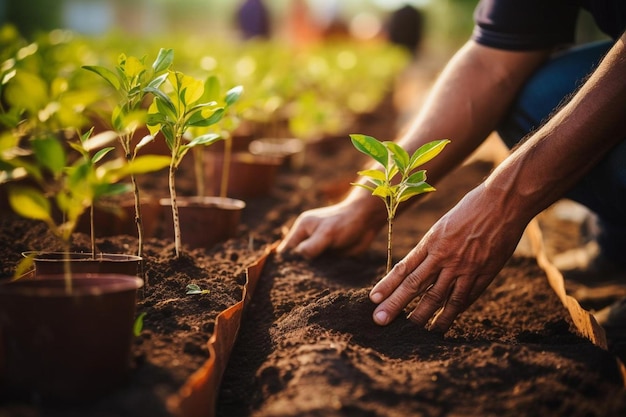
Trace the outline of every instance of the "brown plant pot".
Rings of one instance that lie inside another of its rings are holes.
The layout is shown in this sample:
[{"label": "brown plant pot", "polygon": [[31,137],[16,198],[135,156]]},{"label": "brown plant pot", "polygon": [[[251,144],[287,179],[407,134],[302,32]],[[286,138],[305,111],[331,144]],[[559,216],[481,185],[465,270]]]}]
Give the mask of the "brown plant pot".
[{"label": "brown plant pot", "polygon": [[[179,214],[182,244],[191,248],[208,247],[236,236],[241,217],[241,213],[245,206],[245,202],[241,200],[211,196],[207,197],[193,196],[189,197],[177,197]],[[163,237],[174,239],[174,229],[171,211],[171,199],[165,198],[160,200],[160,204],[164,207]]]},{"label": "brown plant pot", "polygon": [[[264,156],[254,155],[248,152],[236,152],[231,155],[229,174],[227,189],[227,196],[242,199],[262,197],[269,194],[275,182],[278,171],[282,163],[282,158],[270,156]],[[205,183],[210,184],[209,192],[214,195],[219,195],[220,191],[223,169],[224,157],[224,153],[213,153],[207,152],[205,155]]]},{"label": "brown plant pot", "polygon": [[97,253],[95,257],[91,257],[91,253],[66,252],[23,252],[24,256],[33,256],[35,268],[35,276],[63,274],[66,260],[69,260],[70,270],[73,274],[98,273],[109,274],[119,274],[135,276],[141,276],[143,260],[140,256],[133,255],[106,253]]},{"label": "brown plant pot", "polygon": [[35,279],[0,283],[0,396],[34,402],[71,404],[91,400],[113,389],[123,383],[128,375],[131,353],[132,331],[134,321],[137,290],[144,284],[137,276],[115,275],[81,275],[73,275],[71,294],[66,293],[64,276],[42,276]]},{"label": "brown plant pot", "polygon": [[[135,205],[134,200],[130,199],[111,204],[116,204],[115,209],[119,212],[119,216],[112,208],[108,210],[103,207],[95,207],[94,214],[95,237],[105,237],[121,235],[138,236],[137,227],[135,221]],[[146,197],[141,199],[141,216],[143,228],[144,238],[154,237],[161,217],[161,207],[156,199]],[[89,212],[85,212],[80,218],[75,231],[91,235],[90,216]]]},{"label": "brown plant pot", "polygon": [[304,164],[304,150],[305,144],[301,139],[295,138],[261,138],[251,142],[249,148],[250,153],[254,155],[277,158],[283,160],[284,163],[292,168],[297,169],[301,168]]}]

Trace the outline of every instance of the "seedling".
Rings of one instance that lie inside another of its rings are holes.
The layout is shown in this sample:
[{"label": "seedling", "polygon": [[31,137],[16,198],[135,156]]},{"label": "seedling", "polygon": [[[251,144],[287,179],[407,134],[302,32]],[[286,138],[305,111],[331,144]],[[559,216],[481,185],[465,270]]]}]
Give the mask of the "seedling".
[{"label": "seedling", "polygon": [[[218,105],[217,101],[204,101],[208,87],[207,83],[212,82],[210,78],[205,82],[177,71],[171,71],[167,77],[169,90],[165,91],[153,86],[146,87],[145,91],[153,94],[155,97],[149,109],[147,123],[152,135],[156,135],[160,131],[164,135],[166,143],[171,152],[168,178],[173,220],[176,257],[179,257],[182,245],[175,182],[175,174],[184,157],[190,149],[196,146],[203,145],[207,146],[221,139],[220,134],[209,132],[188,140],[186,138],[188,130],[193,127],[207,127],[218,123],[224,115],[225,107]],[[227,105],[232,99],[227,97],[233,95],[238,97],[241,92],[241,87],[236,87],[228,91],[226,101]]]},{"label": "seedling", "polygon": [[145,312],[141,312],[136,318],[133,324],[133,333],[135,337],[139,337],[140,336],[143,329],[144,319],[147,313]]},{"label": "seedling", "polygon": [[196,284],[190,284],[185,288],[187,289],[186,294],[189,295],[209,294],[211,290],[203,289],[199,286]]},{"label": "seedling", "polygon": [[[138,128],[145,125],[146,111],[142,107],[146,93],[146,87],[157,88],[166,80],[168,72],[173,60],[173,49],[161,49],[157,57],[150,67],[145,65],[145,57],[141,59],[123,54],[119,56],[117,65],[114,71],[101,66],[83,66],[84,69],[94,72],[108,82],[118,93],[120,100],[111,113],[111,122],[113,129],[119,134],[119,142],[123,150],[128,163],[134,162],[137,157],[137,151],[154,139],[151,135],[146,136],[133,147],[132,139]],[[135,219],[138,236],[138,256],[143,257],[143,228],[141,220],[141,214],[140,193],[135,174],[130,175],[135,204]],[[146,156],[142,162],[144,172],[155,171],[166,167],[169,163],[169,158],[162,156]]]},{"label": "seedling", "polygon": [[[62,141],[52,134],[48,134],[33,138],[28,143],[32,149],[23,149],[21,154],[16,151],[17,156],[5,160],[5,162],[15,168],[22,168],[37,185],[12,184],[8,189],[9,202],[14,211],[23,217],[45,222],[53,234],[60,239],[67,253],[69,252],[71,236],[82,213],[93,205],[94,201],[103,195],[118,192],[120,188],[115,182],[127,175],[127,168],[123,163],[120,167],[114,160],[95,165],[109,152],[109,148],[104,148],[90,156],[88,151],[112,138],[104,133],[90,138],[91,130],[81,137],[81,143],[71,145],[81,150],[83,157],[72,163],[68,163],[69,158],[65,151]],[[66,289],[71,292],[71,280],[69,263],[65,261]],[[53,202],[63,217],[61,221],[57,221],[54,215]]]},{"label": "seedling", "polygon": [[[434,191],[436,189],[426,182],[426,171],[416,169],[437,156],[450,141],[446,139],[429,142],[418,149],[411,155],[395,142],[387,141],[382,142],[370,136],[359,134],[351,134],[350,138],[355,148],[359,151],[372,158],[382,166],[383,170],[371,169],[361,171],[357,174],[367,178],[367,183],[352,183],[352,185],[361,187],[370,191],[373,195],[381,198],[385,204],[387,211],[388,233],[386,274],[391,270],[392,262],[392,246],[393,224],[399,204],[417,195]],[[394,180],[399,173],[400,178]]]}]

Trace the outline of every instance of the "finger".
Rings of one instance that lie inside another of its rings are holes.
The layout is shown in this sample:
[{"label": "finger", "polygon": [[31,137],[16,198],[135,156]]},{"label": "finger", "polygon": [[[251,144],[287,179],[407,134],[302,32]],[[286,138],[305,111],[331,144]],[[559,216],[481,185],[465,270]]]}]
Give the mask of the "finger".
[{"label": "finger", "polygon": [[456,318],[470,306],[482,293],[484,289],[482,282],[490,282],[483,279],[470,279],[466,276],[457,279],[444,306],[442,311],[432,320],[431,329],[434,330],[444,331],[448,330]]},{"label": "finger", "polygon": [[305,226],[305,220],[302,220],[302,218],[298,218],[294,224],[285,237],[278,246],[276,250],[279,253],[292,249],[308,237],[310,233]]},{"label": "finger", "polygon": [[427,327],[429,323],[438,313],[438,311],[444,307],[448,298],[452,291],[456,280],[455,276],[448,270],[442,270],[435,279],[433,285],[424,291],[415,309],[409,314],[408,318],[413,322],[422,327]]},{"label": "finger", "polygon": [[414,285],[418,289],[421,282],[420,278],[416,273],[416,269],[419,264],[424,261],[426,254],[417,249],[417,246],[406,256],[393,267],[390,272],[375,285],[370,292],[370,297],[371,301],[378,304],[382,302],[386,299],[407,279],[410,285]]},{"label": "finger", "polygon": [[310,259],[314,258],[318,256],[328,248],[332,242],[332,237],[328,234],[318,232],[318,233],[313,234],[308,238],[302,241],[297,245],[293,251],[305,257]]},{"label": "finger", "polygon": [[[426,262],[417,269],[410,272],[396,287],[390,295],[382,300],[373,313],[374,321],[380,325],[385,325],[389,323],[398,316],[409,303],[419,294],[425,291],[434,281],[439,273],[439,269],[435,264],[430,268]],[[376,291],[372,296],[374,302],[381,293]]]}]

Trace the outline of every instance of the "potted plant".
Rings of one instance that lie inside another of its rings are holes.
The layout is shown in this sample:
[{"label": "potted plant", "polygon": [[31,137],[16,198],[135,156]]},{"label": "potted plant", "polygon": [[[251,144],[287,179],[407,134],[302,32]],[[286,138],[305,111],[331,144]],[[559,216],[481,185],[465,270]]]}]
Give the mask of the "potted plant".
[{"label": "potted plant", "polygon": [[[244,201],[231,199],[218,199],[203,196],[187,197],[182,201],[176,194],[176,172],[188,151],[197,146],[207,146],[223,138],[218,133],[208,132],[192,138],[187,137],[190,128],[199,127],[206,128],[219,122],[225,111],[225,107],[235,102],[241,93],[241,88],[236,87],[228,91],[224,100],[225,105],[221,106],[214,100],[210,100],[212,79],[210,76],[205,82],[178,71],[170,71],[165,84],[171,89],[167,92],[154,86],[148,86],[145,90],[155,96],[149,109],[147,123],[152,136],[161,131],[171,152],[168,180],[170,198],[161,200],[161,204],[171,206],[172,224],[167,230],[173,231],[176,256],[180,256],[183,242],[182,233],[185,232],[185,243],[192,247],[207,246],[230,237],[234,234],[239,223],[240,213],[245,206]],[[181,224],[179,208],[186,211],[184,218],[186,224]],[[223,213],[227,216],[221,220],[215,218],[217,212]],[[209,232],[217,233],[213,237]],[[202,225],[202,221],[210,223]]]},{"label": "potted plant", "polygon": [[[149,67],[145,63],[145,56],[141,59],[124,54],[120,55],[114,71],[102,66],[82,66],[86,70],[94,72],[107,82],[117,93],[119,97],[119,101],[110,113],[110,119],[112,127],[118,134],[120,144],[127,162],[135,167],[136,172],[140,166],[142,173],[161,169],[169,165],[170,160],[167,156],[157,155],[149,155],[143,156],[141,162],[137,161],[138,151],[155,139],[152,135],[147,135],[137,142],[132,141],[141,126],[145,126],[146,112],[144,103],[148,88],[158,88],[165,80],[173,60],[173,49],[160,49],[157,57]],[[133,171],[130,175],[134,200],[134,210],[138,241],[138,256],[142,257],[143,251],[144,230],[140,192],[135,174]]]},{"label": "potted plant", "polygon": [[[28,218],[45,222],[54,235],[60,239],[65,249],[60,263],[64,273],[47,275],[39,273],[32,279],[21,279],[0,283],[0,388],[10,396],[31,401],[53,402],[82,401],[101,395],[124,381],[130,366],[131,342],[137,291],[144,283],[136,274],[93,274],[77,273],[70,265],[70,239],[79,216],[90,206],[99,189],[105,190],[112,184],[111,177],[99,177],[94,167],[99,158],[108,152],[106,148],[91,158],[80,158],[68,164],[63,144],[55,135],[40,135],[28,138],[29,150],[15,151],[14,156],[4,161],[10,166],[24,169],[37,185],[16,183],[9,186],[8,196],[11,207],[19,214]],[[58,221],[53,210],[55,205],[63,216]]]},{"label": "potted plant", "polygon": [[[372,158],[382,166],[383,170],[373,169],[359,171],[358,174],[366,178],[367,183],[352,183],[352,184],[366,189],[376,196],[382,199],[386,206],[388,227],[386,274],[391,270],[392,262],[392,243],[394,218],[399,204],[419,194],[435,191],[433,187],[426,182],[426,171],[416,169],[437,156],[450,141],[446,139],[433,141],[423,145],[410,155],[399,145],[394,142],[388,141],[381,142],[370,136],[359,134],[351,134],[350,138],[355,148],[366,155]],[[401,175],[399,179],[395,179],[397,175]]]}]

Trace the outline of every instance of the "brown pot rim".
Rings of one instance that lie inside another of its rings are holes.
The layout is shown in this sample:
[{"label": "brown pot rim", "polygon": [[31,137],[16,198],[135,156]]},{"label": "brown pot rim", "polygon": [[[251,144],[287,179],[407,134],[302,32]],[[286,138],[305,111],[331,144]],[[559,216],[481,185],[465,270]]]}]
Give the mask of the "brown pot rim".
[{"label": "brown pot rim", "polygon": [[[223,210],[241,210],[245,208],[247,204],[243,200],[226,197],[212,196],[178,196],[177,201],[179,207],[198,207],[203,206],[222,209]],[[158,201],[163,206],[171,206],[171,198],[163,198]]]},{"label": "brown pot rim", "polygon": [[65,285],[65,275],[42,275],[34,279],[19,280],[0,283],[0,294],[15,296],[42,297],[95,296],[119,292],[134,291],[140,288],[144,285],[144,281],[137,276],[106,273],[108,274],[72,274],[72,292],[68,294]]},{"label": "brown pot rim", "polygon": [[93,257],[91,252],[73,252],[51,251],[26,251],[21,253],[25,257],[33,256],[31,257],[38,262],[62,262],[66,260],[66,255],[68,255],[71,262],[94,261],[121,262],[130,262],[141,261],[143,258],[136,255],[112,253],[96,253],[95,257]]}]

